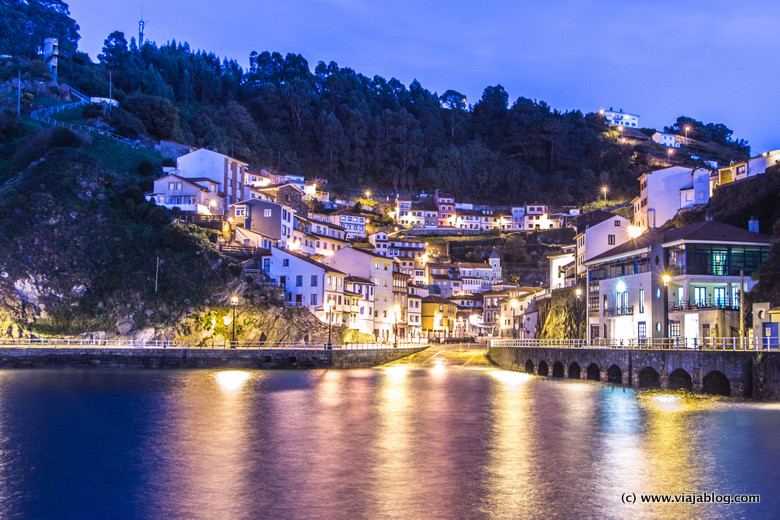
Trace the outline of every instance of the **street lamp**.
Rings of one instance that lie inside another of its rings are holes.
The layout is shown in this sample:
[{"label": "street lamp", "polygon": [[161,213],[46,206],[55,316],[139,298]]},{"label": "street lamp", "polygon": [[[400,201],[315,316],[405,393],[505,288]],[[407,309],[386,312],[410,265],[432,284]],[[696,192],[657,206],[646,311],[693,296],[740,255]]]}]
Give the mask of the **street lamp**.
[{"label": "street lamp", "polygon": [[370,190],[366,190],[365,193],[366,198],[369,200],[370,200],[371,192]]},{"label": "street lamp", "polygon": [[328,341],[326,345],[326,349],[332,349],[331,338],[332,316],[332,310],[335,305],[335,301],[331,298],[326,301],[326,308],[328,315]]},{"label": "street lamp", "polygon": [[577,339],[581,339],[581,307],[580,300],[582,293],[582,289],[578,287],[575,291],[576,295],[576,304],[575,308],[576,314],[576,327]]},{"label": "street lamp", "polygon": [[519,305],[519,301],[515,298],[510,299],[510,305],[512,309],[513,316],[512,327],[512,335],[514,339],[517,339],[516,315],[516,311]]},{"label": "street lamp", "polygon": [[603,186],[602,189],[602,191],[604,195],[605,206],[606,208],[607,202],[607,194],[608,188],[605,186]]},{"label": "street lamp", "polygon": [[674,153],[674,150],[670,148],[670,149],[667,150],[668,161],[668,165],[671,166],[671,159]]},{"label": "street lamp", "polygon": [[687,124],[684,128],[686,140],[687,140],[689,131],[690,131],[691,127],[688,125]]},{"label": "street lamp", "polygon": [[664,338],[670,338],[669,323],[669,303],[668,286],[671,280],[671,276],[667,272],[662,275],[663,286],[664,284],[663,295],[663,303],[664,325]]},{"label": "street lamp", "polygon": [[396,303],[393,307],[394,323],[394,348],[397,348],[398,344],[398,323],[401,311],[400,306]]},{"label": "street lamp", "polygon": [[231,304],[233,312],[232,331],[232,343],[231,348],[236,348],[235,343],[236,339],[235,338],[235,328],[236,312],[236,308],[238,301],[238,297],[234,295],[231,299]]}]

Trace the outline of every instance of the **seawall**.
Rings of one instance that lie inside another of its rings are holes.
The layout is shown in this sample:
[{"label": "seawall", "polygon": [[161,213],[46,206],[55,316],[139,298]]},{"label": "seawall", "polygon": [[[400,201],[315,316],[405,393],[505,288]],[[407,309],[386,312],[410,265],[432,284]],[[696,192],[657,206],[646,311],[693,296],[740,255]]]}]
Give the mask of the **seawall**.
[{"label": "seawall", "polygon": [[187,369],[231,368],[256,369],[350,369],[375,367],[413,354],[428,347],[428,346],[390,349],[238,349],[139,348],[18,348],[8,347],[0,348],[0,368],[88,368]]},{"label": "seawall", "polygon": [[733,397],[767,400],[780,400],[780,352],[675,350],[648,349],[523,347],[489,347],[488,358],[501,368],[554,377],[588,379],[642,388],[685,389],[695,392],[716,393]]}]

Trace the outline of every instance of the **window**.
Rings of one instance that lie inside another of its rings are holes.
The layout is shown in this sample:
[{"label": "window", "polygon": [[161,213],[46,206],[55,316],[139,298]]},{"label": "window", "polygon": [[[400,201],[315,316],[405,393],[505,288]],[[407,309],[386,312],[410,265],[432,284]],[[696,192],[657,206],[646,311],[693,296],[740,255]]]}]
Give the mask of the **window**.
[{"label": "window", "polygon": [[684,303],[684,291],[683,287],[678,287],[677,294],[678,306],[682,307]]},{"label": "window", "polygon": [[642,339],[646,338],[646,322],[643,321],[638,323],[638,338]]},{"label": "window", "polygon": [[707,297],[706,287],[694,287],[694,297],[695,297],[694,301],[697,306],[702,306],[706,305],[706,301]]},{"label": "window", "polygon": [[738,308],[740,304],[740,291],[739,286],[732,286],[732,292],[731,297],[732,301],[731,303],[733,307]]},{"label": "window", "polygon": [[311,305],[317,305],[318,295],[316,294],[312,294],[311,297]]},{"label": "window", "polygon": [[639,293],[639,313],[644,313],[645,311],[645,306],[644,302],[645,290],[640,288]]},{"label": "window", "polygon": [[301,275],[297,275],[296,278],[296,286],[298,287],[302,287],[302,282],[303,276]]},{"label": "window", "polygon": [[263,212],[264,217],[271,217],[272,211],[271,209],[264,209],[264,214]]},{"label": "window", "polygon": [[289,259],[283,259],[283,267],[288,267],[289,265]]},{"label": "window", "polygon": [[311,285],[312,287],[316,287],[318,284],[318,279],[317,275],[312,275],[311,278]]},{"label": "window", "polygon": [[608,235],[608,245],[615,245],[615,235]]},{"label": "window", "polygon": [[245,206],[235,207],[235,216],[238,217],[245,217],[246,215],[246,208]]},{"label": "window", "polygon": [[726,291],[725,287],[717,287],[713,289],[713,297],[715,306],[720,307],[724,306],[726,303]]},{"label": "window", "polygon": [[673,320],[669,322],[669,336],[675,338],[680,336],[680,323],[681,322]]},{"label": "window", "polygon": [[614,227],[619,227],[621,226],[621,222],[619,220],[615,220],[614,223]]}]

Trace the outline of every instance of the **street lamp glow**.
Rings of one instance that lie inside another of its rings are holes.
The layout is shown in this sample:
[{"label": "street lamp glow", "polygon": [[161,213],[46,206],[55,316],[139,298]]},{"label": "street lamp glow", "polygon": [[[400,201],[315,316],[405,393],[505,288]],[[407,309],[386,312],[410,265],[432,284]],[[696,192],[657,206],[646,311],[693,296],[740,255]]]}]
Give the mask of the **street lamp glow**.
[{"label": "street lamp glow", "polygon": [[230,301],[233,310],[232,329],[232,343],[231,348],[236,348],[235,341],[236,341],[235,336],[235,325],[236,311],[236,307],[238,303],[238,296],[233,296]]},{"label": "street lamp glow", "polygon": [[580,298],[581,294],[582,294],[582,290],[579,288],[577,288],[575,292],[577,298]]},{"label": "street lamp glow", "polygon": [[639,226],[635,226],[632,225],[628,226],[628,234],[631,239],[635,239],[640,236],[643,232],[643,228]]},{"label": "street lamp glow", "polygon": [[601,190],[604,196],[604,197],[605,207],[607,203],[607,193],[608,189],[607,186],[602,186],[602,188]]},{"label": "street lamp glow", "polygon": [[671,276],[668,274],[666,273],[662,275],[662,279],[664,284],[664,286],[668,286],[668,285],[671,280]]},{"label": "street lamp glow", "polygon": [[371,193],[371,191],[370,190],[366,190],[365,195],[367,199],[370,199]]}]

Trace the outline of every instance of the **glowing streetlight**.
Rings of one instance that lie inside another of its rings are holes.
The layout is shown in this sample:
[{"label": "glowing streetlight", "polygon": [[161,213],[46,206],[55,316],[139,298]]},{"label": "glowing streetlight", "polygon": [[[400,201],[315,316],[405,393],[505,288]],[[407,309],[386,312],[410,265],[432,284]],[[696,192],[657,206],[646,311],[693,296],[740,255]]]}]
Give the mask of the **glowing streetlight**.
[{"label": "glowing streetlight", "polygon": [[332,314],[332,310],[335,305],[335,301],[331,298],[326,301],[326,308],[328,315],[328,341],[326,345],[326,349],[332,349],[331,338]]},{"label": "glowing streetlight", "polygon": [[394,323],[394,348],[397,348],[398,344],[398,322],[400,318],[401,310],[399,305],[395,304],[393,307]]},{"label": "glowing streetlight", "polygon": [[602,189],[601,189],[604,196],[605,206],[606,208],[607,202],[607,194],[608,188],[605,186],[603,186]]},{"label": "glowing streetlight", "polygon": [[238,296],[233,296],[230,301],[232,308],[233,313],[232,330],[232,343],[231,348],[236,348],[235,343],[236,339],[235,338],[235,329],[236,313],[236,309],[238,302]]},{"label": "glowing streetlight", "polygon": [[370,200],[371,195],[371,191],[370,190],[366,190],[365,193],[366,198]]},{"label": "glowing streetlight", "polygon": [[668,161],[668,165],[671,166],[671,159],[674,154],[674,150],[670,148],[670,149],[667,150]]},{"label": "glowing streetlight", "polygon": [[662,280],[664,284],[664,285],[666,288],[671,280],[671,276],[669,274],[665,273],[662,276]]},{"label": "glowing streetlight", "polygon": [[519,301],[515,298],[510,299],[510,305],[512,309],[513,314],[512,329],[512,334],[514,339],[517,339],[516,316],[516,311],[519,306]]},{"label": "glowing streetlight", "polygon": [[643,232],[643,228],[639,226],[635,226],[631,225],[629,226],[628,227],[628,232],[629,238],[634,239],[638,238],[642,233]]},{"label": "glowing streetlight", "polygon": [[577,339],[581,339],[581,331],[580,333],[581,325],[581,321],[580,300],[582,293],[582,289],[578,287],[575,291],[576,297],[576,303],[575,307],[576,317],[576,327]]},{"label": "glowing streetlight", "polygon": [[688,125],[687,124],[684,128],[686,139],[687,141],[689,131],[691,130],[691,127]]}]

